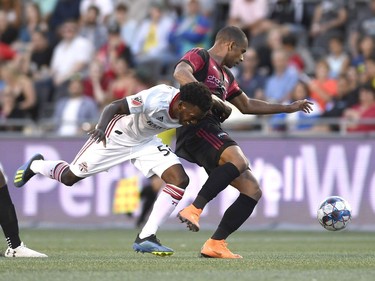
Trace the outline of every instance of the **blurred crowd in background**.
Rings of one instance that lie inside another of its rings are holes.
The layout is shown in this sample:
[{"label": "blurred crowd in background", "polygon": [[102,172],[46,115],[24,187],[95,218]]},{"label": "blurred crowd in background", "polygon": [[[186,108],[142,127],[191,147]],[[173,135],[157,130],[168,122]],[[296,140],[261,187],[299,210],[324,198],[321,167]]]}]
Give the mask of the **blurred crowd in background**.
[{"label": "blurred crowd in background", "polygon": [[245,122],[238,121],[230,123],[229,129],[252,131],[264,130],[263,123],[269,132],[326,133],[330,132],[371,134],[375,129],[375,0],[315,0],[234,0],[230,1],[204,0],[158,0],[0,0],[0,133],[42,134],[49,133],[61,136],[73,136],[85,133],[95,124],[102,109],[109,103],[160,83],[175,85],[173,78],[174,65],[187,50],[196,47],[208,48],[212,45],[216,32],[226,24],[240,26],[249,38],[249,45],[242,64],[232,70],[240,86],[249,97],[280,103],[289,103],[299,99],[310,99],[314,104],[314,110],[312,114],[296,113],[254,118]]}]

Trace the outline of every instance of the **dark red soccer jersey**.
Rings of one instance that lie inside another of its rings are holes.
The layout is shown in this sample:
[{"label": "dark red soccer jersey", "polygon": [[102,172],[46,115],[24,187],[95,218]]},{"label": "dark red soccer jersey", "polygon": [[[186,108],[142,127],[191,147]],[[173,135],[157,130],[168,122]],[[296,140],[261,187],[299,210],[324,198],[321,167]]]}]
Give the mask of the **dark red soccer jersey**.
[{"label": "dark red soccer jersey", "polygon": [[228,100],[228,101],[242,93],[242,91],[235,80],[233,75],[230,70],[226,67],[222,67],[218,64],[210,57],[208,52],[204,49],[200,48],[194,48],[185,54],[180,61],[183,61],[189,64],[193,69],[193,75],[198,81],[202,82],[208,86],[212,93],[218,96],[223,100]]}]

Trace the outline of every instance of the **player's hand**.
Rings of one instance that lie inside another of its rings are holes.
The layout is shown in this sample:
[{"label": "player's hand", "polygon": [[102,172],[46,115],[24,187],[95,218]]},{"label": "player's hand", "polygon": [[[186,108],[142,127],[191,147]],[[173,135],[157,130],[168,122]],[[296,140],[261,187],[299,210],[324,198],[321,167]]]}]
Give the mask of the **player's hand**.
[{"label": "player's hand", "polygon": [[224,106],[219,109],[216,108],[215,115],[219,116],[219,119],[221,123],[225,121],[230,115],[232,111],[232,108],[229,106],[226,105]]},{"label": "player's hand", "polygon": [[223,101],[216,96],[214,95],[212,95],[213,101],[213,107],[212,109],[215,114],[215,115],[219,116],[220,120],[220,122],[224,122],[230,115],[232,111],[232,108],[229,106]]},{"label": "player's hand", "polygon": [[306,99],[302,100],[298,100],[289,105],[290,109],[290,113],[298,111],[302,111],[306,113],[309,113],[313,111],[312,106],[314,104]]},{"label": "player's hand", "polygon": [[103,146],[106,147],[106,141],[105,132],[102,130],[96,128],[87,133],[90,135],[90,139],[94,140],[97,143],[103,142]]}]

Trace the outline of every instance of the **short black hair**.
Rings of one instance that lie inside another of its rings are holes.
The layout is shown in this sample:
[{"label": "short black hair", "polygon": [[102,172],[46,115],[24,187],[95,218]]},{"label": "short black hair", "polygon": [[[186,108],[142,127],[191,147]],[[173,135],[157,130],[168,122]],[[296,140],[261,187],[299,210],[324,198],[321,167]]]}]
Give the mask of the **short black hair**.
[{"label": "short black hair", "polygon": [[370,56],[366,58],[365,57],[365,61],[368,61],[375,62],[375,52],[372,52]]},{"label": "short black hair", "polygon": [[199,107],[199,108],[202,112],[206,112],[211,109],[212,105],[212,98],[210,89],[204,84],[200,82],[192,82],[184,85],[180,87],[180,100],[194,105]]},{"label": "short black hair", "polygon": [[110,23],[107,27],[107,29],[108,33],[113,34],[119,34],[121,30],[121,29],[120,25],[116,22],[114,22]]},{"label": "short black hair", "polygon": [[365,83],[359,86],[361,87],[358,88],[363,89],[369,91],[375,96],[375,87],[374,87],[372,82],[367,82]]},{"label": "short black hair", "polygon": [[345,43],[345,40],[343,36],[336,34],[338,35],[334,35],[329,38],[329,41],[334,41],[332,40],[340,42],[341,44]]},{"label": "short black hair", "polygon": [[94,10],[96,12],[96,16],[99,16],[100,14],[100,10],[98,6],[94,5],[90,5],[87,10]]},{"label": "short black hair", "polygon": [[245,33],[239,27],[233,26],[226,26],[219,30],[215,38],[215,42],[218,41],[228,42],[233,41],[237,43],[243,43],[247,41],[247,38]]},{"label": "short black hair", "polygon": [[116,6],[115,10],[118,11],[128,12],[129,9],[127,4],[122,2],[121,2]]},{"label": "short black hair", "polygon": [[295,47],[297,46],[297,39],[295,35],[290,33],[283,35],[282,38],[282,44],[285,45]]}]

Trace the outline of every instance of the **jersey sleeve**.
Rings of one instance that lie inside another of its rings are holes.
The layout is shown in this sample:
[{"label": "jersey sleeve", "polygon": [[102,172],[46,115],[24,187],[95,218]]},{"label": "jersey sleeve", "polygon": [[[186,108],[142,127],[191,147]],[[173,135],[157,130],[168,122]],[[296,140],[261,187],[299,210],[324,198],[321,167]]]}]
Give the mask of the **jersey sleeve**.
[{"label": "jersey sleeve", "polygon": [[126,97],[128,104],[130,114],[138,114],[143,113],[147,115],[154,113],[160,110],[164,107],[165,103],[168,103],[170,96],[172,92],[178,92],[179,90],[171,86],[167,85],[161,84],[140,92],[134,95]]},{"label": "jersey sleeve", "polygon": [[238,96],[242,94],[243,91],[242,91],[234,77],[232,73],[229,69],[224,69],[229,79],[229,85],[227,89],[227,93],[226,100],[229,101]]},{"label": "jersey sleeve", "polygon": [[240,89],[236,81],[234,81],[230,87],[228,93],[228,94],[226,98],[227,101],[229,101],[242,94],[243,91]]},{"label": "jersey sleeve", "polygon": [[145,104],[148,94],[147,90],[146,90],[138,93],[137,94],[126,97],[128,104],[130,114],[138,114],[144,112],[145,108]]},{"label": "jersey sleeve", "polygon": [[201,48],[194,48],[186,53],[180,60],[178,63],[183,62],[185,62],[189,64],[193,69],[193,71],[194,73],[202,69],[205,64],[206,63],[204,58],[206,57],[205,54],[207,51]]}]

